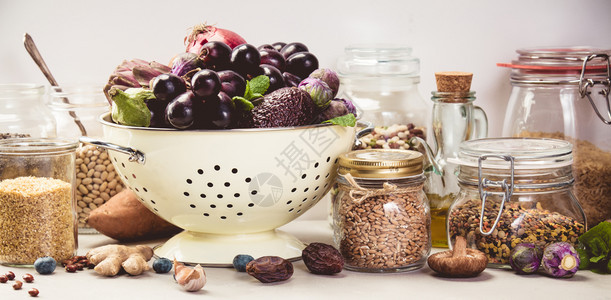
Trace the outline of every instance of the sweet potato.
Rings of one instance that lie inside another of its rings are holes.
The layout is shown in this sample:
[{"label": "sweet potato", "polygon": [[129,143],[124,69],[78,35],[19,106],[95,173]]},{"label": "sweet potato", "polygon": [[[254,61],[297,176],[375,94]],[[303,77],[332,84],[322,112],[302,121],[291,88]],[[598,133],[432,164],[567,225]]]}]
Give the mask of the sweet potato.
[{"label": "sweet potato", "polygon": [[135,194],[130,189],[125,189],[109,199],[106,203],[91,211],[87,219],[87,223],[101,233],[107,236],[120,241],[135,241],[166,237],[178,233],[181,229],[164,220],[152,212],[143,205]]}]

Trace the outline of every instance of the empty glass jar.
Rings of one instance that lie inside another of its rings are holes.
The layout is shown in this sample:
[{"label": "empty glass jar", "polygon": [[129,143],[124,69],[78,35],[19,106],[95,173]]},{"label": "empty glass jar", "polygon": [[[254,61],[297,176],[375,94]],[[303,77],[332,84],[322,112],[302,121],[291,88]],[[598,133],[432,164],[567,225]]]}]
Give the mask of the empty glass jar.
[{"label": "empty glass jar", "polygon": [[41,85],[31,84],[0,84],[0,139],[15,137],[48,138],[56,136],[56,123],[50,111],[45,105],[45,87]]}]

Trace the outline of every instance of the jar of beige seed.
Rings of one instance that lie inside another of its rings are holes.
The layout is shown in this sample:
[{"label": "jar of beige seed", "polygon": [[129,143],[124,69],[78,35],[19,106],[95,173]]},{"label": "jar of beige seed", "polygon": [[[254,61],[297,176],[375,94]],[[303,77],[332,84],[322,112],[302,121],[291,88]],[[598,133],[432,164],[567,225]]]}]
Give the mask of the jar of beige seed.
[{"label": "jar of beige seed", "polygon": [[73,140],[20,138],[0,140],[0,264],[15,266],[31,266],[37,258],[47,256],[53,257],[57,262],[70,258],[76,254],[77,244],[77,229],[74,194],[75,180],[75,151],[78,144]]},{"label": "jar of beige seed", "polygon": [[344,267],[349,270],[364,272],[399,272],[419,269],[424,265],[431,249],[430,226],[430,210],[423,186],[425,179],[423,172],[423,155],[417,151],[389,149],[368,149],[353,151],[340,156],[337,182],[339,191],[333,203],[333,218],[334,240],[345,261]]},{"label": "jar of beige seed", "polygon": [[[102,127],[99,121],[99,116],[109,111],[110,105],[104,94],[101,86],[93,85],[65,85],[67,86],[52,86],[48,103],[56,119],[58,136],[77,139],[81,136],[99,138],[103,136]],[[77,148],[75,165],[76,177],[76,199],[77,203],[76,210],[78,217],[79,233],[98,233],[95,229],[88,226],[87,221],[90,212],[103,204],[123,189],[123,185],[113,166],[105,149],[99,149],[95,146],[83,144]]]}]

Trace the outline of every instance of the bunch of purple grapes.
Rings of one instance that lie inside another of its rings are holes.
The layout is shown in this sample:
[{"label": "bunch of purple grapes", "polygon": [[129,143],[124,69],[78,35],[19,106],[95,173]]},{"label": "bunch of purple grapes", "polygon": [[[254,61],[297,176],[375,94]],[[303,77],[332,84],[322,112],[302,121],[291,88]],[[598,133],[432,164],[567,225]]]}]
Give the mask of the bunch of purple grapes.
[{"label": "bunch of purple grapes", "polygon": [[[256,47],[250,44],[242,44],[232,49],[223,42],[214,41],[204,44],[198,58],[175,63],[190,64],[176,68],[181,70],[181,74],[170,73],[159,75],[151,81],[151,88],[156,98],[146,103],[152,115],[150,127],[166,127],[182,129],[219,129],[234,128],[238,125],[243,112],[238,109],[231,99],[236,96],[244,97],[247,81],[259,75],[266,75],[271,82],[266,94],[283,87],[296,86],[313,71],[318,68],[318,60],[304,44],[298,42],[266,44]],[[186,69],[192,69],[191,72],[182,73]]]}]

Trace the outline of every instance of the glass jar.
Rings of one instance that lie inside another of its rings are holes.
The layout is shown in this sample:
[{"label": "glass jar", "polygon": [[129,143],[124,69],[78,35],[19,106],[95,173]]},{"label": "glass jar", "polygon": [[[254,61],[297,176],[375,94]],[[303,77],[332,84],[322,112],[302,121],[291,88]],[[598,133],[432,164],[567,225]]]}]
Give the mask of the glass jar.
[{"label": "glass jar", "polygon": [[[104,113],[109,111],[110,105],[105,96],[101,87],[93,85],[69,85],[60,87],[55,86],[50,89],[49,105],[57,122],[58,137],[78,139],[81,135],[96,138],[103,138],[102,126],[98,119]],[[98,233],[91,227],[85,222],[90,212],[103,204],[123,188],[122,182],[116,173],[108,155],[106,149],[99,149],[94,145],[82,144],[78,147],[75,167],[76,175],[76,196],[79,227],[79,233]]]},{"label": "glass jar", "polygon": [[45,87],[41,85],[31,84],[0,84],[0,139],[15,137],[48,138],[56,137],[56,123],[51,113],[44,103]]},{"label": "glass jar", "polygon": [[593,226],[611,217],[611,113],[609,103],[611,81],[609,62],[610,49],[605,50],[585,47],[569,47],[558,49],[517,49],[518,59],[510,64],[501,66],[511,67],[511,79],[512,89],[503,126],[503,136],[556,138],[566,140],[573,144],[573,174],[575,178],[574,192],[588,219],[589,224]]},{"label": "glass jar", "polygon": [[339,192],[334,203],[333,216],[334,240],[345,261],[344,267],[349,270],[365,272],[399,272],[421,268],[425,263],[431,248],[430,231],[430,214],[427,200],[423,190],[424,176],[422,172],[423,156],[419,152],[406,150],[367,149],[354,151],[340,155],[338,177]]},{"label": "glass jar", "polygon": [[489,266],[507,268],[510,251],[518,244],[524,242],[533,243],[542,250],[550,243],[564,241],[576,246],[578,237],[586,231],[586,218],[572,191],[574,180],[572,174],[572,145],[567,141],[551,139],[525,138],[499,138],[474,140],[461,143],[457,162],[460,192],[450,208],[448,216],[448,239],[453,246],[457,236],[465,237],[468,247],[480,250],[486,254],[489,260]]},{"label": "glass jar", "polygon": [[77,231],[74,196],[75,168],[75,152],[77,145],[76,141],[60,139],[42,139],[20,138],[0,140],[0,242],[0,263],[5,265],[24,266],[31,266],[38,257],[50,256],[59,262],[75,256],[77,247]]},{"label": "glass jar", "polygon": [[343,56],[338,60],[338,75],[341,83],[338,97],[351,100],[357,108],[357,112],[362,120],[372,122],[375,127],[372,133],[361,138],[362,143],[360,148],[410,149],[409,139],[414,136],[425,138],[429,119],[430,109],[428,103],[423,99],[418,90],[420,65],[419,59],[410,55],[413,48],[403,45],[375,44],[347,45]]}]

